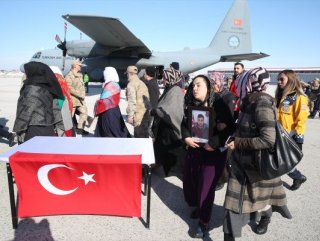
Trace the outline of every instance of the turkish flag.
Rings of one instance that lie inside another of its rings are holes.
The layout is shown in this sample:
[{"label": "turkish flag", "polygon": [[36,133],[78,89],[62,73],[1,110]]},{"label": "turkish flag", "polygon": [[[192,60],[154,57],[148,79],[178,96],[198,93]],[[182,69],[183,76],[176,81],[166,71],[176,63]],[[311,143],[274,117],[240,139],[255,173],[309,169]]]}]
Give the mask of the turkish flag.
[{"label": "turkish flag", "polygon": [[238,26],[242,26],[242,19],[234,19],[234,25]]},{"label": "turkish flag", "polygon": [[141,155],[84,155],[62,154],[42,154],[18,152],[11,156],[9,160],[18,190],[18,217],[42,216],[64,214],[101,214],[123,216],[130,216],[141,217]]}]

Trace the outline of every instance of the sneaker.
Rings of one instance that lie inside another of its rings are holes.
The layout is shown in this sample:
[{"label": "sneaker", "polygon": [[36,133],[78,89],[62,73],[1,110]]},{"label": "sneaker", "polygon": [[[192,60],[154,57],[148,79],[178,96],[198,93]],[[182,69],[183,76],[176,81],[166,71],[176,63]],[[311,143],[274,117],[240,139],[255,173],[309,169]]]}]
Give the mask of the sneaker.
[{"label": "sneaker", "polygon": [[290,190],[294,191],[295,190],[299,189],[301,185],[305,182],[306,182],[307,178],[304,176],[303,176],[299,179],[294,179],[293,184],[290,188]]}]

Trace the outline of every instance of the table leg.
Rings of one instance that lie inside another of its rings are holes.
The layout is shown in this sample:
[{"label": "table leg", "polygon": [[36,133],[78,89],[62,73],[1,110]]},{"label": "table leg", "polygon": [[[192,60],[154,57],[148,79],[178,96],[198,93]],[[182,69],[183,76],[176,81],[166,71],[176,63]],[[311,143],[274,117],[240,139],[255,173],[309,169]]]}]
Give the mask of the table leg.
[{"label": "table leg", "polygon": [[144,164],[142,169],[143,173],[143,181],[144,185],[143,194],[145,197],[147,193],[147,186],[148,178],[147,180],[148,176],[148,170],[149,166]]},{"label": "table leg", "polygon": [[147,169],[147,217],[146,228],[150,228],[150,214],[151,198],[151,168],[148,164]]},{"label": "table leg", "polygon": [[9,163],[6,164],[7,168],[7,174],[8,180],[9,194],[11,210],[12,223],[13,229],[16,229],[18,225],[17,210],[16,211],[15,198],[14,191],[13,180],[12,171]]}]

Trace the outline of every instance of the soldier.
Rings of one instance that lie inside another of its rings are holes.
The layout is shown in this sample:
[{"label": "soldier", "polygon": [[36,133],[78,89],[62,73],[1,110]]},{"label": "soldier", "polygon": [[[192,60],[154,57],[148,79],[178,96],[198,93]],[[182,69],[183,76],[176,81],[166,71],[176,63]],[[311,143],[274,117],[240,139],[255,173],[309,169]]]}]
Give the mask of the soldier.
[{"label": "soldier", "polygon": [[83,66],[79,60],[75,60],[72,62],[72,66],[70,72],[66,75],[65,79],[69,87],[70,93],[72,98],[73,106],[73,110],[72,114],[74,117],[75,111],[79,112],[79,118],[76,129],[77,134],[85,135],[89,134],[88,132],[84,130],[84,125],[87,120],[88,116],[88,112],[85,101],[85,88],[83,80],[83,77],[80,71],[81,70],[81,66]]},{"label": "soldier", "polygon": [[134,126],[134,137],[143,138],[148,138],[149,136],[148,129],[150,117],[147,110],[150,109],[150,102],[148,89],[146,85],[139,79],[138,75],[138,70],[136,66],[129,66],[126,71],[129,83],[128,83],[126,92],[128,104],[126,111],[128,115],[128,122]]}]

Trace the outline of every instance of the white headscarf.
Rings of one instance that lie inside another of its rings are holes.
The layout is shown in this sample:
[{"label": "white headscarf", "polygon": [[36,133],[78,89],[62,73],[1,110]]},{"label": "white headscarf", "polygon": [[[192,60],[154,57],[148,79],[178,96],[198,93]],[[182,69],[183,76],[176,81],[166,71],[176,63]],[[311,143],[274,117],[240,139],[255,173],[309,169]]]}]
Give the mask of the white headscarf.
[{"label": "white headscarf", "polygon": [[103,73],[104,75],[104,81],[105,79],[103,86],[108,83],[112,81],[118,83],[119,81],[119,77],[115,68],[113,67],[105,67],[105,69]]},{"label": "white headscarf", "polygon": [[56,74],[58,74],[62,76],[63,76],[63,75],[59,67],[57,66],[49,66],[52,71]]}]

